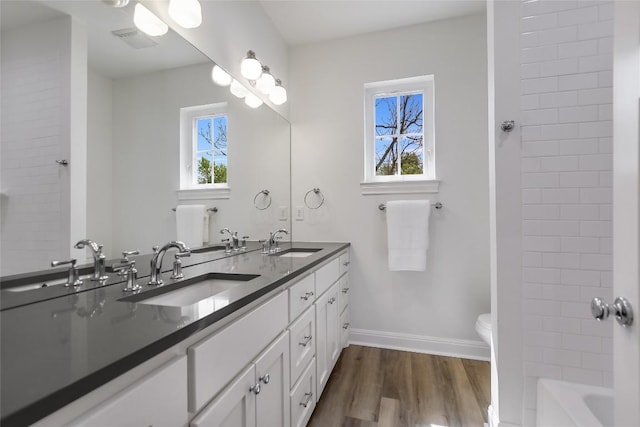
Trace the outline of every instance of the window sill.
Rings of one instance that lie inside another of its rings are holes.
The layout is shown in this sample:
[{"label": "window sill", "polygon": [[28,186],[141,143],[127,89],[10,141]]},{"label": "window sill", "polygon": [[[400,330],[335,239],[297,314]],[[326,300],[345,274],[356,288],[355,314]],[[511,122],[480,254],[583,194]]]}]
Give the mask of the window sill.
[{"label": "window sill", "polygon": [[225,188],[195,188],[183,189],[177,190],[178,201],[192,200],[213,199],[230,199],[230,187]]},{"label": "window sill", "polygon": [[361,194],[364,195],[399,194],[413,194],[434,193],[438,193],[440,181],[438,180],[421,180],[417,181],[411,181],[361,182],[360,184]]}]

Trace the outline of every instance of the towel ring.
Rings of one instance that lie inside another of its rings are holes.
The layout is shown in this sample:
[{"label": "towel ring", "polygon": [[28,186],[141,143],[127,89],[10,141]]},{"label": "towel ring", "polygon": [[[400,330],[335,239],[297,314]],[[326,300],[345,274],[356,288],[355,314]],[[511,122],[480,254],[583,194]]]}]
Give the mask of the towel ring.
[{"label": "towel ring", "polygon": [[[265,189],[257,193],[254,198],[253,202],[256,209],[261,210],[265,210],[270,207],[271,203],[272,203],[272,199],[270,195],[270,191]],[[261,194],[268,198],[268,204],[264,207],[259,207],[257,203],[256,204],[257,199]]]},{"label": "towel ring", "polygon": [[[218,208],[216,207],[211,207],[213,208],[208,208],[206,209],[207,213],[216,213],[218,212]],[[175,207],[171,209],[172,211],[176,212],[177,207]]]},{"label": "towel ring", "polygon": [[[310,190],[305,194],[304,201],[305,205],[310,209],[317,209],[321,207],[323,205],[324,201],[324,197],[319,188],[314,188]],[[310,206],[307,200],[308,197],[312,192],[320,197],[320,202],[318,205],[314,207]]]}]

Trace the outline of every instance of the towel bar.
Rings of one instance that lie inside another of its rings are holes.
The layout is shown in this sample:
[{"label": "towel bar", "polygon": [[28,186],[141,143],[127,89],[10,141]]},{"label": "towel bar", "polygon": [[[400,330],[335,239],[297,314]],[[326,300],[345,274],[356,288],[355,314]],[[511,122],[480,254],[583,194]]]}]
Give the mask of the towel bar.
[{"label": "towel bar", "polygon": [[[210,213],[216,213],[218,212],[218,208],[216,207],[212,207],[214,208],[208,208],[206,211]],[[172,208],[172,211],[176,212],[176,208],[174,208],[176,207]]]},{"label": "towel bar", "polygon": [[[436,209],[442,209],[443,205],[441,202],[436,202],[431,205]],[[386,205],[383,203],[382,203],[378,205],[378,209],[380,210],[384,210],[386,209]]]}]

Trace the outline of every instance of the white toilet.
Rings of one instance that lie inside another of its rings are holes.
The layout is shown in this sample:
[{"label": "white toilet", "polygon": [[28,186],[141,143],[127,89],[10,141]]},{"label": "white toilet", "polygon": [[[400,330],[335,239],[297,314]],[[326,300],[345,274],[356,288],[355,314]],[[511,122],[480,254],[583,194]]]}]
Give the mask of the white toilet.
[{"label": "white toilet", "polygon": [[477,320],[475,324],[475,328],[477,332],[484,341],[490,346],[491,344],[491,313],[486,313],[478,316]]}]

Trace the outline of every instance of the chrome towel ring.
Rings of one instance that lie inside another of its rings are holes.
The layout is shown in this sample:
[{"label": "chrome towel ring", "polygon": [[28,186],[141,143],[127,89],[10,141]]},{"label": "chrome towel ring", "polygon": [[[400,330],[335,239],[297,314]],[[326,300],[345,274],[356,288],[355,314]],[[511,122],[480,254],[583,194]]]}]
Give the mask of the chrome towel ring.
[{"label": "chrome towel ring", "polygon": [[[264,189],[257,193],[254,198],[253,202],[256,209],[261,210],[265,210],[269,208],[272,202],[272,198],[270,195],[270,191],[266,189]],[[268,199],[266,206],[262,207],[258,206],[257,200],[260,195],[264,195],[264,198]]]},{"label": "chrome towel ring", "polygon": [[[317,209],[321,207],[323,205],[324,201],[324,197],[319,188],[314,188],[310,190],[305,194],[304,201],[305,205],[310,209]],[[320,198],[320,202],[317,206],[313,206],[309,205],[308,198],[311,193],[313,193],[319,197]]]}]

